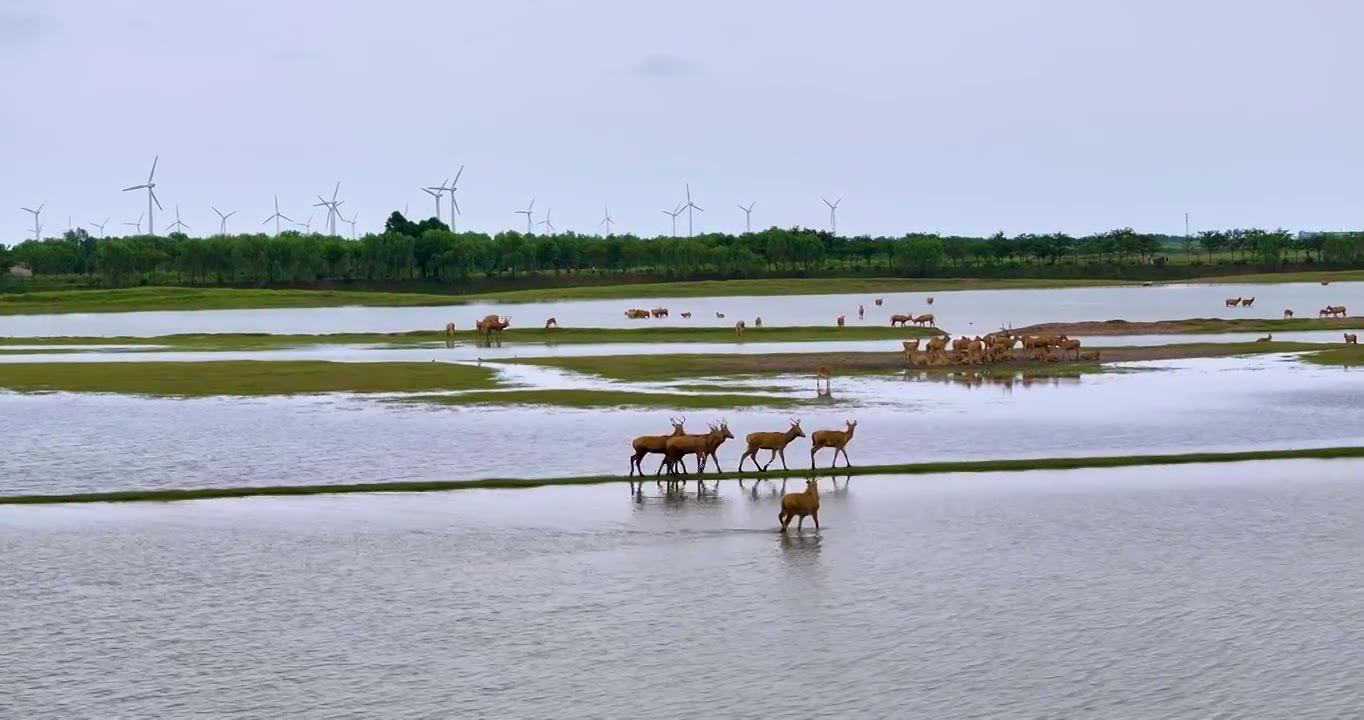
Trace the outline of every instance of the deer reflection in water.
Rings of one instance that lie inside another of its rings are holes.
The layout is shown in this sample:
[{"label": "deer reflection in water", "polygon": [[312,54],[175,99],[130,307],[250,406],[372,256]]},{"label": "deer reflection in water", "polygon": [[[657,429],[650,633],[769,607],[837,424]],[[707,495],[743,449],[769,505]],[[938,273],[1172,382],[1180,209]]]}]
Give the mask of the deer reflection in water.
[{"label": "deer reflection in water", "polygon": [[943,373],[910,371],[905,373],[905,379],[909,381],[946,383],[959,385],[972,389],[987,385],[998,387],[1006,393],[1011,392],[1016,387],[1030,388],[1036,386],[1059,387],[1065,385],[1077,385],[1082,382],[1082,373],[1034,374],[1025,372],[1011,373],[1001,373],[984,371]]}]

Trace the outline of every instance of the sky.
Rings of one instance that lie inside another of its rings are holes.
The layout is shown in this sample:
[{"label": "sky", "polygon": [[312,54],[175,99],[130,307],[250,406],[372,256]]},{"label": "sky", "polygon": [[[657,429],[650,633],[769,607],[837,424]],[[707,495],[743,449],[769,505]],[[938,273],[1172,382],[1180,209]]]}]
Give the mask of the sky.
[{"label": "sky", "polygon": [[429,218],[435,203],[419,188],[439,184],[461,168],[459,228],[490,232],[524,227],[527,204],[561,231],[596,232],[608,204],[616,232],[662,234],[690,182],[696,232],[741,232],[749,202],[754,226],[829,227],[827,200],[838,200],[839,234],[1094,232],[1127,225],[1146,232],[1183,233],[1186,211],[1192,228],[1251,227],[1321,230],[1364,227],[1364,84],[1357,80],[1356,30],[1364,24],[1364,5],[1350,0],[934,0],[691,0],[680,4],[631,0],[390,0],[384,3],[307,0],[0,0],[0,244],[32,235],[32,215],[19,209],[44,203],[44,236],[106,220],[111,235],[146,211],[146,192],[120,192],[144,181],[157,155],[158,233],[173,221],[176,205],[193,236],[217,231],[216,208],[236,212],[228,231],[265,230],[275,193],[285,215],[321,228],[326,211],[310,206],[339,183],[342,214],[357,212],[359,232],[375,231],[394,208]]}]

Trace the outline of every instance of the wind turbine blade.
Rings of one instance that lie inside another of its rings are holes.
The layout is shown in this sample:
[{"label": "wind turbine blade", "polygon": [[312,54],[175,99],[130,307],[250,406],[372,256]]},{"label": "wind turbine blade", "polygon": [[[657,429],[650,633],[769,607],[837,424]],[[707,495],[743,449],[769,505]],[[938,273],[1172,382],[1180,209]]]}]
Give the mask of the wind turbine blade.
[{"label": "wind turbine blade", "polygon": [[295,222],[290,218],[281,214],[279,216],[280,218],[289,222]]},{"label": "wind turbine blade", "polygon": [[123,191],[128,191],[146,188],[149,187],[146,185],[138,185],[136,186],[132,186],[124,189]]},{"label": "wind turbine blade", "polygon": [[605,225],[608,220],[609,219],[604,219],[599,223],[598,227],[600,227],[603,225]]},{"label": "wind turbine blade", "polygon": [[224,219],[231,217],[231,216],[236,214],[237,210],[235,210],[228,213],[224,216],[223,215]]},{"label": "wind turbine blade", "polygon": [[534,202],[535,202],[535,198],[533,198],[529,206],[528,207],[528,212],[532,210],[533,210]]},{"label": "wind turbine blade", "polygon": [[461,165],[460,169],[458,170],[453,182],[451,188],[454,189],[454,187],[458,182],[465,166]]},{"label": "wind turbine blade", "polygon": [[689,205],[691,203],[691,199],[689,187],[689,183],[687,183],[686,186],[686,194]]},{"label": "wind turbine blade", "polygon": [[335,201],[336,199],[337,194],[339,190],[340,181],[339,180],[334,189],[332,200]]},{"label": "wind turbine blade", "polygon": [[159,200],[154,192],[155,191],[148,188],[151,196],[158,208],[163,210],[163,208],[159,202]]},{"label": "wind turbine blade", "polygon": [[822,199],[823,202],[832,209],[834,206],[833,204],[829,203],[830,202],[826,200],[828,199]]},{"label": "wind turbine blade", "polygon": [[841,202],[841,196],[836,202],[835,200],[834,206],[837,207]]},{"label": "wind turbine blade", "polygon": [[21,210],[36,214],[36,211],[33,210],[25,207],[24,206]]},{"label": "wind turbine blade", "polygon": [[698,206],[695,206],[693,203],[692,207],[697,210],[700,211],[704,212],[704,209]]},{"label": "wind turbine blade", "polygon": [[159,160],[159,154],[154,157],[154,161],[153,165],[149,174],[148,184],[152,183],[156,167]]},{"label": "wind turbine blade", "polygon": [[462,214],[462,213],[456,199],[452,192],[451,200],[454,205],[455,210],[457,214]]},{"label": "wind turbine blade", "polygon": [[268,223],[275,218],[275,216],[271,216],[263,221],[261,224],[263,224],[263,225]]},{"label": "wind turbine blade", "polygon": [[328,204],[324,201],[317,203],[313,204],[313,207],[326,206]]}]

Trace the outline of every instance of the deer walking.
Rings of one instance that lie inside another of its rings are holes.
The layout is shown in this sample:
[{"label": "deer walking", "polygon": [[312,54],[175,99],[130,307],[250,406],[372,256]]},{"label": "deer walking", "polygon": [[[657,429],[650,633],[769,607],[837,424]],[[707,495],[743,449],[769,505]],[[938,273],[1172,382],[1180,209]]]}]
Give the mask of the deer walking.
[{"label": "deer walking", "polygon": [[[643,477],[641,462],[646,455],[653,454],[666,454],[667,443],[670,438],[685,435],[684,427],[685,419],[668,418],[673,427],[672,433],[668,435],[648,435],[636,437],[632,442],[633,453],[630,460],[631,467],[629,476],[634,476],[637,469],[640,476]],[[662,465],[659,470],[661,473]]]},{"label": "deer walking", "polygon": [[814,477],[806,481],[806,489],[800,493],[788,493],[781,498],[781,507],[778,517],[781,532],[786,532],[791,519],[798,518],[798,531],[803,529],[803,521],[806,516],[810,516],[815,524],[815,530],[819,529],[818,511],[819,504],[818,481]]},{"label": "deer walking", "polygon": [[[765,471],[776,458],[780,456],[784,470],[789,470],[784,457],[784,450],[796,437],[806,437],[800,426],[799,420],[791,419],[791,426],[786,432],[759,432],[749,433],[746,437],[747,448],[740,461],[738,470],[742,471],[745,460],[752,459],[757,470]],[[759,467],[756,458],[756,453],[760,450],[768,450],[772,453],[767,463]]]},{"label": "deer walking", "polygon": [[846,445],[853,437],[857,423],[857,421],[846,421],[846,430],[823,430],[815,431],[811,436],[811,468],[815,470],[815,457],[818,450],[825,448],[833,448],[835,452],[831,467],[836,467],[837,456],[841,453],[845,459],[845,467],[851,467],[846,451]]}]

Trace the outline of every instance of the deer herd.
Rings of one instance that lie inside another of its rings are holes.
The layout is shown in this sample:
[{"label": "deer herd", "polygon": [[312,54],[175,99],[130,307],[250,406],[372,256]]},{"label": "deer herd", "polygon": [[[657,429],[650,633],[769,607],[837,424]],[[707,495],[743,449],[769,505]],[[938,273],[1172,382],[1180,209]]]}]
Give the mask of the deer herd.
[{"label": "deer herd", "polygon": [[[629,477],[645,475],[642,465],[644,458],[652,454],[663,455],[655,475],[662,475],[665,469],[669,478],[678,478],[689,474],[685,462],[686,457],[694,457],[698,475],[703,474],[708,464],[713,462],[717,472],[723,472],[716,452],[725,441],[735,438],[725,420],[709,424],[707,433],[689,434],[684,430],[685,418],[669,418],[673,432],[662,435],[641,435],[633,439]],[[785,471],[790,469],[786,462],[785,449],[798,438],[807,437],[798,419],[791,419],[788,428],[782,431],[752,432],[745,436],[746,447],[739,460],[738,471],[743,472],[745,463],[751,461],[755,471],[763,472],[779,458]],[[846,467],[851,467],[846,448],[854,435],[858,423],[849,419],[843,429],[817,430],[810,435],[810,460],[812,469],[816,468],[816,455],[820,450],[833,449],[832,467],[836,467],[838,456],[842,456]],[[766,462],[759,464],[757,454],[762,451],[770,452]]]}]

